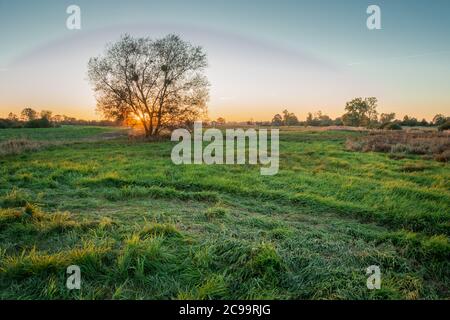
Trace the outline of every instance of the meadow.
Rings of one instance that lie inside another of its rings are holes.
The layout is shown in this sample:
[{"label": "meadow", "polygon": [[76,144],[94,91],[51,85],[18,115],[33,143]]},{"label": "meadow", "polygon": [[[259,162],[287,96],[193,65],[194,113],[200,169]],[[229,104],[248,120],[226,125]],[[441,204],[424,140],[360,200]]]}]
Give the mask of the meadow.
[{"label": "meadow", "polygon": [[[407,154],[397,157],[377,152],[357,152],[346,150],[347,139],[366,135],[362,132],[287,130],[280,132],[280,170],[276,176],[261,176],[258,165],[174,165],[169,157],[174,143],[169,141],[148,142],[128,139],[122,128],[68,127],[45,129],[0,129],[0,143],[17,139],[37,143],[36,148],[0,154],[0,299],[450,299],[450,170],[447,163]],[[67,290],[66,285],[66,268],[70,265],[80,265],[82,279],[81,290]],[[378,264],[382,274],[381,290],[368,290],[366,268]]]}]

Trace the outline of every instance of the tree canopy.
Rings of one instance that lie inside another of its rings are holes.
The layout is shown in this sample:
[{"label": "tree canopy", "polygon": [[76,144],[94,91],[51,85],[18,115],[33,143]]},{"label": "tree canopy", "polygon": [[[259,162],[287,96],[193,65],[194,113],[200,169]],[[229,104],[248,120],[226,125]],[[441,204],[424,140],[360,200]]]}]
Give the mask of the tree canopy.
[{"label": "tree canopy", "polygon": [[361,98],[356,98],[346,103],[345,109],[346,113],[343,115],[342,119],[345,125],[354,126],[370,126],[370,124],[377,121],[377,113],[376,109],[377,105],[377,99],[374,97],[371,97],[363,99]]},{"label": "tree canopy", "polygon": [[103,115],[110,119],[123,120],[130,118],[137,120],[143,126],[146,136],[155,136],[160,134],[161,130],[189,126],[206,112],[206,104],[208,97],[208,82],[204,73],[207,63],[206,55],[201,47],[192,45],[176,35],[170,34],[160,39],[140,38],[134,38],[129,35],[124,35],[118,42],[108,45],[104,55],[90,59],[88,66],[88,76],[96,94],[97,108]]}]

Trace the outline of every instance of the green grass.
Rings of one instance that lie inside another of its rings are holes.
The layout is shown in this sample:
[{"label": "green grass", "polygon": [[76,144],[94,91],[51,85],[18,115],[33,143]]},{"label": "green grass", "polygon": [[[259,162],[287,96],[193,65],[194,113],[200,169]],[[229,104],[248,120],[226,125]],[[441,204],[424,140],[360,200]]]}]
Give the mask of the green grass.
[{"label": "green grass", "polygon": [[[396,160],[383,153],[363,153],[344,151],[345,138],[362,134],[354,132],[332,132],[284,131],[280,137],[280,172],[275,176],[261,176],[257,165],[196,165],[176,166],[170,161],[171,142],[131,142],[121,137],[94,142],[85,139],[113,132],[114,128],[64,127],[48,129],[0,130],[0,140],[22,138],[46,141],[79,141],[14,155],[0,155],[0,298],[5,299],[424,299],[449,298],[450,271],[450,170],[446,164],[411,156]],[[79,264],[82,274],[81,290],[66,290],[66,268],[72,264]],[[367,290],[365,268],[379,264],[382,274],[382,290]]]},{"label": "green grass", "polygon": [[9,129],[0,129],[0,141],[4,141],[10,139],[24,139],[42,141],[63,141],[93,137],[97,135],[115,132],[119,129],[112,127],[79,126],[64,125],[60,128],[37,128],[39,129],[31,128]]}]

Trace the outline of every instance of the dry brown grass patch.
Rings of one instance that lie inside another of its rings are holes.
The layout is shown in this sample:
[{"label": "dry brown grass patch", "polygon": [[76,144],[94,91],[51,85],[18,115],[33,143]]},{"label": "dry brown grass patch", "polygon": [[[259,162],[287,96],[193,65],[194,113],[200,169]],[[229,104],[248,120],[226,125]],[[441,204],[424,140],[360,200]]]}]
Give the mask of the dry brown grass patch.
[{"label": "dry brown grass patch", "polygon": [[347,139],[346,146],[346,150],[365,152],[381,152],[397,154],[411,154],[431,156],[436,160],[446,162],[450,160],[450,136],[447,132],[424,131],[403,131],[401,132],[372,132],[365,136],[356,138],[351,138]]},{"label": "dry brown grass patch", "polygon": [[31,151],[36,151],[41,149],[50,144],[47,142],[36,141],[25,139],[12,139],[6,141],[0,142],[0,155],[20,154],[24,152]]}]

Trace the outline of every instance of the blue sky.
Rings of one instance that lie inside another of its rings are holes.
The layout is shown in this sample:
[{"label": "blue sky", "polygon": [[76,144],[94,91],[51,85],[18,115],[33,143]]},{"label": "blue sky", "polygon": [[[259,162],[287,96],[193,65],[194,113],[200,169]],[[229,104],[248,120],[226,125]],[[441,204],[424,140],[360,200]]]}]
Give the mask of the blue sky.
[{"label": "blue sky", "polygon": [[[437,113],[450,113],[450,1],[395,0],[383,1],[350,0],[260,1],[253,0],[227,1],[201,0],[181,1],[132,1],[79,0],[65,1],[18,1],[0,0],[0,117],[11,111],[17,112],[25,106],[88,118],[95,118],[95,100],[86,78],[86,65],[89,57],[100,54],[108,41],[113,41],[126,32],[139,36],[145,35],[157,37],[170,32],[177,33],[192,42],[203,46],[208,54],[210,65],[208,72],[211,84],[210,118],[221,116],[232,120],[265,119],[287,107],[304,119],[306,112],[320,110],[333,116],[341,115],[346,101],[358,96],[378,96],[380,111],[430,118]],[[66,9],[71,3],[81,7],[82,30],[73,31],[66,28]],[[368,30],[366,26],[366,9],[371,3],[381,7],[382,30]]]}]

